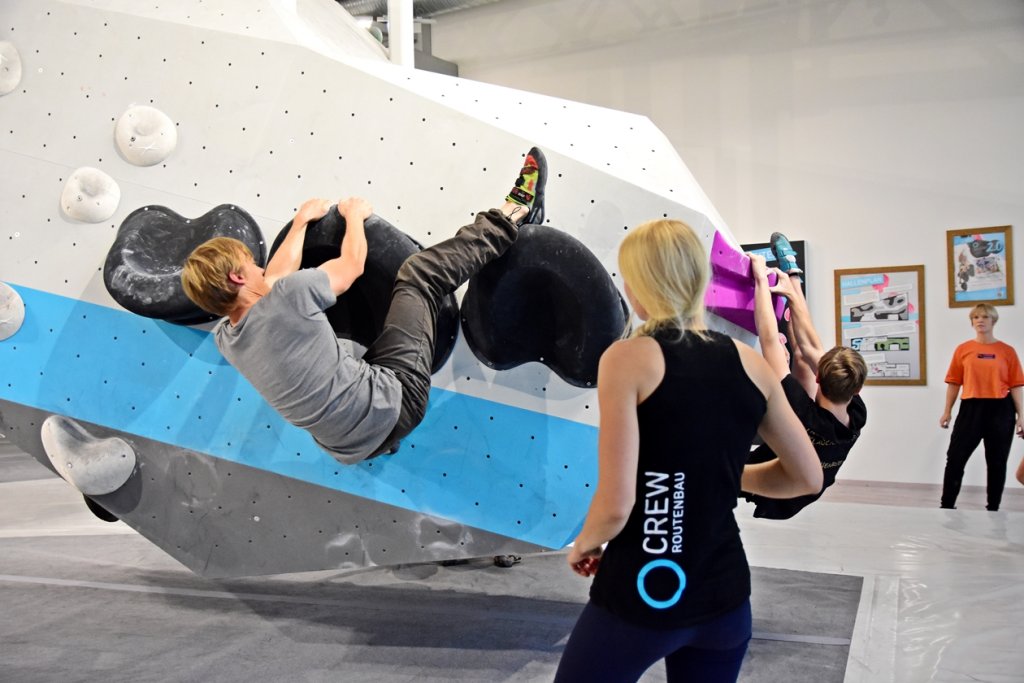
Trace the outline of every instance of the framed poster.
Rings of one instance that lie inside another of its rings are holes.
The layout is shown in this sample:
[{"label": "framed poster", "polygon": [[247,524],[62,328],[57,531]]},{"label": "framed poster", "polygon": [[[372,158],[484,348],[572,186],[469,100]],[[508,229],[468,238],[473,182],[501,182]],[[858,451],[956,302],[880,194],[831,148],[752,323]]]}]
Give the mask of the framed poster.
[{"label": "framed poster", "polygon": [[868,364],[868,385],[926,385],[926,374],[924,288],[924,265],[835,270],[834,275],[837,343],[859,351]]},{"label": "framed poster", "polygon": [[1014,299],[1011,226],[973,228],[947,231],[947,259],[949,307],[970,307],[982,302],[998,305],[1013,305]]}]

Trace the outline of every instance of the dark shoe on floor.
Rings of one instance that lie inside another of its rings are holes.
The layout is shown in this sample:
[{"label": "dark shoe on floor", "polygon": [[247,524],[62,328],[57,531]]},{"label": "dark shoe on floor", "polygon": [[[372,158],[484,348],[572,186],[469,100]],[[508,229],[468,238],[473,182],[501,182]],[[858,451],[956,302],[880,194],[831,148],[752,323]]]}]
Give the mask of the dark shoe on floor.
[{"label": "dark shoe on floor", "polygon": [[770,238],[771,249],[775,257],[778,264],[778,268],[788,275],[797,275],[803,273],[802,269],[797,265],[796,257],[796,253],[790,244],[787,238],[782,233],[774,232]]},{"label": "dark shoe on floor", "polygon": [[519,563],[522,559],[521,556],[513,555],[497,555],[493,557],[493,562],[496,567],[507,568]]},{"label": "dark shoe on floor", "polygon": [[545,156],[537,147],[533,147],[528,153],[520,174],[506,200],[519,204],[528,208],[529,212],[521,224],[542,224],[544,220],[544,196],[547,174],[547,166]]}]

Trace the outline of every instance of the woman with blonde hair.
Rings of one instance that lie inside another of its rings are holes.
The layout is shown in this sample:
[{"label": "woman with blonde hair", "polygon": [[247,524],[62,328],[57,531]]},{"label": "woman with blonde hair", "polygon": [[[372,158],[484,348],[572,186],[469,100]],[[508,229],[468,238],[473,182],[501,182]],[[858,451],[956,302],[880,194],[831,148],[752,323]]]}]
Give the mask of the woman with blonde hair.
[{"label": "woman with blonde hair", "polygon": [[[755,350],[705,326],[703,304],[708,275],[707,257],[701,241],[688,225],[676,220],[654,220],[634,228],[620,246],[619,261],[628,300],[642,323],[629,338],[615,343],[603,354],[599,368],[599,481],[584,525],[567,559],[572,570],[584,577],[595,576],[589,598],[563,654],[555,681],[636,681],[655,661],[665,658],[668,680],[735,681],[751,635],[750,574],[733,511],[740,488],[767,496],[790,497],[818,492],[822,484],[822,470],[807,435],[766,362]],[[744,467],[754,435],[759,433],[779,457],[770,462]]]},{"label": "woman with blonde hair", "polygon": [[939,422],[942,428],[948,428],[953,406],[962,390],[961,403],[948,448],[940,506],[951,509],[955,507],[967,461],[980,443],[984,441],[987,472],[987,511],[998,511],[1005,484],[1007,465],[1014,432],[1024,439],[1024,409],[1022,405],[1022,387],[1024,383],[1024,371],[1013,347],[995,339],[994,327],[999,318],[998,310],[990,304],[980,302],[970,310],[969,318],[976,335],[974,339],[960,344],[955,350],[946,376],[947,390],[944,410]]}]

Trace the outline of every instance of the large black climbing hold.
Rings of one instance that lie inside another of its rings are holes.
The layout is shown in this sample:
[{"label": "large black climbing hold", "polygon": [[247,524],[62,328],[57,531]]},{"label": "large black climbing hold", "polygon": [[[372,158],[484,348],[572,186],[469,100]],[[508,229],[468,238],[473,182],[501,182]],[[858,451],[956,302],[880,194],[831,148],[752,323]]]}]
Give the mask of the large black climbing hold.
[{"label": "large black climbing hold", "polygon": [[568,383],[580,387],[596,386],[599,357],[609,345],[621,336],[628,322],[628,310],[610,276],[593,253],[578,240],[551,227],[524,224],[520,229],[518,239],[504,255],[487,265],[471,279],[461,308],[462,324],[466,339],[475,356],[491,368],[504,370],[532,361],[543,363]]},{"label": "large black climbing hold", "polygon": [[[379,216],[371,215],[364,223],[368,250],[363,274],[352,284],[325,313],[336,335],[368,347],[381,333],[390,304],[392,290],[399,269],[405,259],[423,249],[420,244]],[[309,223],[306,230],[300,268],[313,268],[339,256],[341,244],[345,231],[345,221],[333,206],[322,219]],[[443,302],[438,312],[435,347],[432,365],[433,373],[440,369],[453,351],[458,332],[458,308],[454,295],[449,295]],[[290,230],[290,221],[279,233],[271,248],[270,257],[275,253]]]},{"label": "large black climbing hold", "polygon": [[125,218],[108,253],[104,267],[104,282],[107,290],[117,303],[133,313],[178,324],[189,325],[210,321],[218,317],[203,311],[186,296],[181,284],[181,274],[184,262],[194,248],[213,237],[232,237],[246,244],[258,264],[264,265],[266,256],[266,246],[258,225],[248,213],[237,206],[222,204],[195,219],[188,219],[163,206],[148,206],[137,209]]}]

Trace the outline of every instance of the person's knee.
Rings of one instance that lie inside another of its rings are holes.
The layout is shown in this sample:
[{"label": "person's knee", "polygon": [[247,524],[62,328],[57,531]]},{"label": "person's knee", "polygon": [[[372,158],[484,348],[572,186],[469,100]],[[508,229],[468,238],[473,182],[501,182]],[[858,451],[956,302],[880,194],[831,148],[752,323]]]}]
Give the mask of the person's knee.
[{"label": "person's knee", "polygon": [[400,266],[396,276],[396,282],[414,282],[420,278],[422,274],[422,262],[421,253],[417,253],[409,256]]},{"label": "person's knee", "polygon": [[404,284],[415,288],[420,291],[433,295],[431,284],[431,269],[432,265],[429,259],[425,257],[425,252],[418,252],[408,257],[399,268],[395,281],[396,285]]}]

